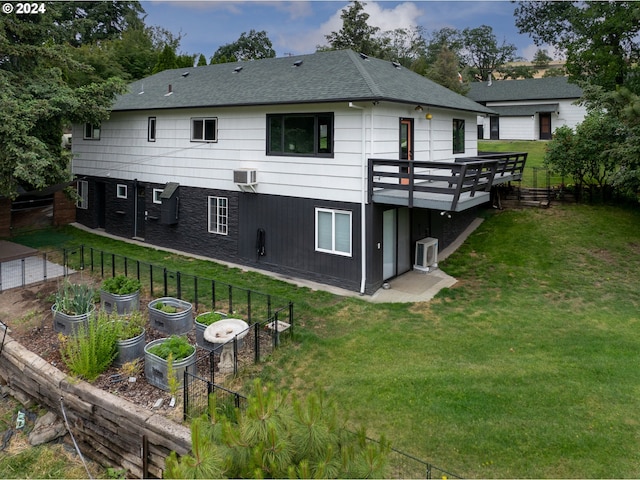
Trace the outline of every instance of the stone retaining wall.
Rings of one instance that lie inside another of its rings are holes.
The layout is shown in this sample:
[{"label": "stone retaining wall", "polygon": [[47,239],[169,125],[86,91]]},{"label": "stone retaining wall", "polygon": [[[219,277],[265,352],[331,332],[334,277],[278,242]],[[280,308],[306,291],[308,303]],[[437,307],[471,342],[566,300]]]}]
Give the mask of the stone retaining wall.
[{"label": "stone retaining wall", "polygon": [[127,470],[127,478],[162,478],[166,456],[173,450],[182,455],[189,452],[191,448],[190,429],[169,419],[95,387],[85,382],[68,376],[17,342],[7,335],[0,357],[0,382],[7,385],[16,398],[22,401],[30,399],[63,417],[63,408],[75,438],[83,455],[104,465]]}]

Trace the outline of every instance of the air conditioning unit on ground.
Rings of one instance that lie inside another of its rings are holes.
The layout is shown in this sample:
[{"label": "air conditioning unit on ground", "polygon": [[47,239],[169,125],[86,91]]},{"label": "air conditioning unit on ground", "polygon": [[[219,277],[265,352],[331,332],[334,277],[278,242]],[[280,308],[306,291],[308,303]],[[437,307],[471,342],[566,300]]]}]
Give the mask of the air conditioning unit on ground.
[{"label": "air conditioning unit on ground", "polygon": [[432,271],[437,268],[438,256],[438,239],[429,237],[416,241],[414,269],[426,272]]},{"label": "air conditioning unit on ground", "polygon": [[248,186],[257,184],[257,173],[256,169],[250,169],[246,168],[242,169],[234,170],[233,174],[234,176],[234,183],[241,185]]}]

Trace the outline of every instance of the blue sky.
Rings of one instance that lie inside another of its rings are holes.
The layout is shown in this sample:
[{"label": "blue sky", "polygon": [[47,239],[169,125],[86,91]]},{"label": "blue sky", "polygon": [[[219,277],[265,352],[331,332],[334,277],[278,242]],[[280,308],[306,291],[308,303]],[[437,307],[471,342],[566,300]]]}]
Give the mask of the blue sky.
[{"label": "blue sky", "polygon": [[[325,35],[342,28],[341,10],[350,3],[346,1],[304,0],[283,2],[266,0],[250,1],[198,0],[143,0],[141,4],[147,13],[146,24],[161,26],[175,34],[182,34],[181,53],[196,54],[202,53],[209,59],[219,46],[236,41],[243,32],[265,30],[279,58],[286,55],[313,53],[318,45],[326,45]],[[484,25],[491,25],[500,45],[503,40],[517,46],[519,56],[530,60],[537,49],[530,37],[518,33],[513,14],[516,5],[506,0],[486,1],[456,1],[415,0],[411,1],[366,1],[365,11],[370,15],[368,24],[379,27],[383,31],[422,25],[428,34],[445,27],[453,27],[461,30],[467,27],[474,28]]]}]

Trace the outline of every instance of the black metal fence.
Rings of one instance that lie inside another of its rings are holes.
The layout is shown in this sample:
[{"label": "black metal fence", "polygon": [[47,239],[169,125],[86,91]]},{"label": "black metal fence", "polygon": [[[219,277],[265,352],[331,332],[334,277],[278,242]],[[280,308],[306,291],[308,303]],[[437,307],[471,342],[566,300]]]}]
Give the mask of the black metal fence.
[{"label": "black metal fence", "polygon": [[195,312],[201,307],[208,310],[223,311],[246,319],[249,325],[258,322],[263,322],[273,317],[275,311],[291,308],[290,322],[293,326],[293,307],[289,301],[267,294],[212,279],[170,270],[165,267],[144,262],[126,256],[83,246],[64,249],[62,263],[65,269],[85,270],[97,274],[101,277],[123,275],[137,278],[147,287],[151,298],[172,296],[192,303]]},{"label": "black metal fence", "polygon": [[[187,420],[206,414],[210,407],[210,393],[218,393],[217,389],[226,390],[220,385],[229,380],[235,378],[243,369],[253,364],[257,364],[270,355],[281,343],[291,337],[293,330],[293,304],[289,303],[287,307],[274,312],[272,316],[264,321],[251,324],[245,331],[239,333],[230,341],[212,351],[206,352],[196,357],[196,374],[185,371],[183,386],[183,419]],[[235,395],[242,396],[236,392],[229,392]]]}]

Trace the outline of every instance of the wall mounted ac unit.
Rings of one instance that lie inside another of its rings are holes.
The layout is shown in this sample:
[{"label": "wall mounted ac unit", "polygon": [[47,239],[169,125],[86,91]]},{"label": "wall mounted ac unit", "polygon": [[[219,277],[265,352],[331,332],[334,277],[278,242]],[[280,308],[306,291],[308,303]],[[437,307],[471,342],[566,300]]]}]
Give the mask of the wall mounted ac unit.
[{"label": "wall mounted ac unit", "polygon": [[242,169],[234,170],[233,174],[234,176],[234,183],[239,185],[248,186],[257,184],[257,172],[255,169],[251,169],[245,168],[247,169]]},{"label": "wall mounted ac unit", "polygon": [[414,269],[427,272],[431,271],[437,268],[438,256],[438,239],[429,237],[416,241]]}]

